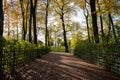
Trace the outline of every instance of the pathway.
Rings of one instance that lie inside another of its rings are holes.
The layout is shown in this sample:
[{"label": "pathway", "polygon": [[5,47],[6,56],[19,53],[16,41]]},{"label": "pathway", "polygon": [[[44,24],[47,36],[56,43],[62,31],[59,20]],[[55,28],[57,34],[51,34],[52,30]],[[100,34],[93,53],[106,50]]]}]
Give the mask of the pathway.
[{"label": "pathway", "polygon": [[28,64],[27,64],[24,66],[16,70],[17,79],[15,80],[120,80],[120,76],[109,72],[99,67],[99,66],[88,63],[83,60],[80,59],[71,54],[67,53],[53,52],[52,53],[44,55],[42,58],[38,59],[35,60]]}]

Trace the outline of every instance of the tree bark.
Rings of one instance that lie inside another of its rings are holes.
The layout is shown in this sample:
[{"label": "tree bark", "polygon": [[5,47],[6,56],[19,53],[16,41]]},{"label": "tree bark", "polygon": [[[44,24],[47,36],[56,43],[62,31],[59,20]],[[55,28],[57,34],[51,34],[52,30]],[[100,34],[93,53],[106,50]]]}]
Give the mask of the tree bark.
[{"label": "tree bark", "polygon": [[21,9],[22,15],[22,20],[23,18],[22,24],[23,22],[22,26],[23,24],[22,30],[23,28],[22,39],[25,40],[26,36],[25,23],[25,14],[24,16],[25,12],[23,5],[23,0],[20,0]]},{"label": "tree bark", "polygon": [[[110,37],[111,25],[110,20],[109,18],[108,28],[107,40],[106,40],[108,44]],[[109,17],[109,15],[107,16]]]},{"label": "tree bark", "polygon": [[8,21],[7,19],[8,25],[7,24],[8,27],[8,38],[10,35],[10,25],[9,14],[8,15]]},{"label": "tree bark", "polygon": [[[36,12],[33,12],[33,31],[34,39],[34,43],[37,44],[37,36],[36,23]],[[35,11],[35,10],[34,9],[34,11]]]},{"label": "tree bark", "polygon": [[18,36],[18,24],[17,27],[17,41],[19,37]]},{"label": "tree bark", "polygon": [[88,38],[89,42],[91,42],[90,37],[89,26],[88,20],[88,16],[86,16],[86,22],[87,26]]},{"label": "tree bark", "polygon": [[3,7],[2,1],[4,0],[0,0],[0,36],[3,37],[3,30],[4,20]]},{"label": "tree bark", "polygon": [[86,5],[85,6],[83,9],[85,10],[86,8],[86,15],[84,10],[84,14],[86,21],[87,30],[88,36],[88,41],[91,42],[90,37],[89,25],[88,18],[89,12]]},{"label": "tree bark", "polygon": [[[3,0],[0,0],[0,40],[2,40],[3,36],[3,29],[4,23],[4,19],[3,6]],[[0,78],[3,80],[3,70],[2,67],[3,69],[2,64],[3,52],[2,53],[3,49],[2,42],[0,42],[0,46],[1,44],[0,49]]]},{"label": "tree bark", "polygon": [[110,21],[112,26],[113,34],[115,41],[116,42],[118,42],[115,30],[113,21],[110,13],[108,14],[109,18]]},{"label": "tree bark", "polygon": [[90,0],[90,5],[92,17],[92,23],[94,35],[94,39],[95,43],[99,43],[99,37],[98,30],[97,19],[97,15],[95,11],[96,11],[96,9],[95,0]]},{"label": "tree bark", "polygon": [[26,14],[25,19],[25,36],[26,36],[28,29],[27,31],[28,27],[28,20],[29,16],[28,18],[28,13],[29,9],[28,11],[29,7],[29,1],[27,1],[26,9],[26,13],[24,14]]},{"label": "tree bark", "polygon": [[104,35],[103,24],[102,15],[100,15],[100,20],[101,28],[102,38],[103,40],[105,33]]},{"label": "tree bark", "polygon": [[33,8],[33,30],[34,40],[34,44],[37,44],[37,34],[36,21],[36,14],[37,2],[39,0],[35,0]]},{"label": "tree bark", "polygon": [[67,41],[66,32],[64,21],[64,16],[63,9],[63,5],[61,10],[62,10],[61,18],[62,22],[63,32],[64,40],[65,52],[69,52],[68,47]]},{"label": "tree bark", "polygon": [[[104,40],[104,34],[105,36],[103,28],[103,21],[101,13],[99,17],[100,17],[100,19],[101,31],[102,36],[102,40]],[[101,10],[100,6],[99,5],[98,8],[100,12]],[[99,3],[99,0],[97,0],[97,3]]]},{"label": "tree bark", "polygon": [[32,12],[33,4],[30,0],[30,12],[29,25],[29,42],[33,43],[32,42],[32,32],[31,34],[32,30],[31,31],[32,27]]},{"label": "tree bark", "polygon": [[49,4],[49,0],[47,0],[46,7],[46,14],[45,18],[46,16],[45,23],[45,30],[46,28],[45,32],[46,30],[45,35],[45,44],[47,47],[49,42],[48,37],[49,33],[48,32],[48,10]]}]

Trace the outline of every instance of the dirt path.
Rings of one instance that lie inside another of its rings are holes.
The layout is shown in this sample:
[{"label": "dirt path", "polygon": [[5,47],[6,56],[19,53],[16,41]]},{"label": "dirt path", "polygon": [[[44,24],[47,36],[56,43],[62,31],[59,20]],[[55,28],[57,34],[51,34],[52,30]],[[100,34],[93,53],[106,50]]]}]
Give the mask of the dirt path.
[{"label": "dirt path", "polygon": [[55,52],[53,53],[47,54],[42,57],[43,58],[37,59],[35,60],[30,63],[25,65],[25,66],[20,68],[15,71],[17,71],[16,75],[19,75],[16,80],[120,80],[120,76],[118,75],[116,75],[106,71],[98,66],[91,64],[88,63],[78,58],[77,58],[71,54],[65,53],[59,53]]}]

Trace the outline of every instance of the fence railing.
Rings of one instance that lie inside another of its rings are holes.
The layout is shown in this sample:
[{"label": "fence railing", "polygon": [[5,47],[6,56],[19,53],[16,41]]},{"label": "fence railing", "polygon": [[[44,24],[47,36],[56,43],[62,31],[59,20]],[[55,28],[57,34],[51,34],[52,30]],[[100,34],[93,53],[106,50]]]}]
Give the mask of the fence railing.
[{"label": "fence railing", "polygon": [[78,50],[77,53],[74,54],[80,57],[80,58],[85,60],[89,62],[100,66],[110,71],[115,73],[120,74],[120,52],[115,50],[118,50],[114,48],[113,47],[113,51],[109,50],[109,48],[106,52],[105,49],[106,49],[104,46],[104,48],[100,46],[96,46],[96,49],[92,48],[91,47],[86,49],[87,50],[82,52],[82,51],[79,52]]},{"label": "fence railing", "polygon": [[3,74],[6,75],[2,77],[4,77],[3,80],[6,80],[6,78],[11,78],[9,77],[14,76],[14,73],[16,68],[21,66],[37,58],[38,58],[44,54],[50,52],[48,50],[44,48],[45,49],[41,48],[43,49],[36,49],[22,50],[10,50],[12,51],[3,50],[2,66],[2,68]]}]

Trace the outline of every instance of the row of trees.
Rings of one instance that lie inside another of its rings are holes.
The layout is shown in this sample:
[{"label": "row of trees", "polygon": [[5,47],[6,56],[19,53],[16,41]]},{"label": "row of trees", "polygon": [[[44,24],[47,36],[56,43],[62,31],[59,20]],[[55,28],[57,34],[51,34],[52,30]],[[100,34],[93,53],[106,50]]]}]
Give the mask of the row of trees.
[{"label": "row of trees", "polygon": [[[5,29],[4,32],[8,28],[7,32],[9,37],[12,30],[13,29],[13,33],[15,33],[15,29],[14,29],[17,25],[17,40],[20,36],[20,34],[22,34],[22,38],[23,40],[27,40],[36,44],[39,36],[39,31],[43,29],[43,32],[45,36],[45,44],[47,47],[50,43],[50,39],[52,36],[50,31],[54,31],[55,32],[57,30],[54,30],[55,25],[57,25],[61,26],[63,34],[64,45],[65,47],[65,51],[68,52],[68,42],[67,35],[70,34],[66,32],[70,31],[66,29],[68,28],[69,26],[71,30],[72,24],[70,23],[71,21],[71,16],[77,12],[79,12],[76,10],[82,9],[86,20],[87,30],[88,38],[89,42],[93,41],[94,42],[99,43],[101,40],[109,42],[111,34],[113,35],[114,39],[116,42],[118,41],[117,36],[118,35],[116,32],[115,24],[113,21],[112,15],[114,16],[118,15],[119,10],[117,9],[120,7],[116,6],[115,5],[115,1],[113,0],[68,0],[70,1],[64,0],[22,0],[10,0],[12,1],[3,0],[5,1],[0,4],[3,4],[4,10],[4,15],[2,11],[1,13],[2,15],[0,16],[6,15],[5,18],[5,26],[4,24]],[[1,24],[3,27],[3,17],[1,17]],[[0,28],[1,29],[0,33],[3,34],[3,28]],[[50,22],[49,17],[53,18],[52,20],[54,21]],[[52,26],[52,30],[51,30],[49,26]],[[99,34],[101,34],[102,37],[101,38]],[[9,26],[14,26],[14,28],[11,27]],[[105,28],[108,26],[108,29]],[[61,30],[60,28],[58,32]],[[93,39],[92,37],[94,37],[94,41]],[[21,25],[22,27],[22,28],[20,27]],[[99,18],[100,20],[97,19]],[[11,28],[11,32],[10,29],[10,28]],[[92,27],[92,31],[91,29]]]},{"label": "row of trees", "polygon": [[[94,39],[96,43],[99,43],[100,42],[99,35],[99,34],[98,19],[96,18],[99,18],[100,20],[99,19],[100,27],[101,30],[99,31],[102,33],[100,33],[102,37],[103,42],[104,41],[107,41],[107,43],[109,42],[111,34],[112,31],[113,33],[112,32],[114,39],[115,42],[118,42],[117,35],[115,28],[115,25],[113,21],[112,15],[115,16],[119,16],[118,11],[119,13],[119,6],[116,6],[116,1],[114,0],[90,0],[90,2],[86,1],[86,4],[89,5],[90,5],[92,18],[92,22],[94,34]],[[105,29],[106,25],[104,24],[107,24],[108,28],[108,32],[106,33],[104,29]],[[87,8],[88,10],[88,7],[84,6],[86,10]],[[86,20],[88,23],[88,20],[86,16]],[[104,18],[106,17],[107,19]],[[117,23],[116,25],[118,25]]]},{"label": "row of trees", "polygon": [[[18,0],[7,2],[9,1],[5,0],[4,3],[4,8],[5,14],[8,16],[6,17],[9,22],[7,24],[8,29],[7,33],[8,31],[8,36],[10,36],[10,17],[14,18],[12,25],[13,24],[12,26],[17,26],[17,37],[18,39],[18,35],[19,33],[20,27],[18,27],[20,24],[22,27],[22,39],[25,40],[27,39],[27,35],[29,36],[28,38],[29,42],[33,42],[32,41],[36,44],[37,44],[37,34],[38,36],[37,31],[40,29],[37,29],[36,24],[36,20],[40,20],[35,18],[39,12],[42,14],[43,11],[44,15],[45,18],[44,19],[45,29],[45,45],[48,46],[49,44],[49,34],[50,32],[48,30],[48,17],[49,11],[54,11],[52,10],[56,11],[51,13],[60,17],[61,21],[61,23],[63,30],[64,45],[66,50],[64,51],[68,52],[68,47],[66,35],[66,29],[65,25],[64,16],[65,14],[71,11],[71,7],[69,6],[71,2],[74,2],[71,0],[72,1],[58,0],[45,0],[47,1],[43,0],[40,1],[36,0]],[[36,18],[41,18],[44,16],[41,15],[40,17],[38,14],[39,17]],[[17,18],[17,21],[14,20]],[[40,6],[39,8],[38,6],[39,4]],[[11,16],[11,14],[13,15],[15,16]],[[12,32],[15,33],[15,31]],[[54,7],[53,9],[51,8]],[[38,7],[38,9],[36,8]],[[20,11],[19,9],[20,7]],[[16,25],[15,23],[16,21]],[[32,37],[33,35],[33,39]],[[41,10],[42,8],[42,11]],[[37,22],[38,24],[38,21]]]}]

